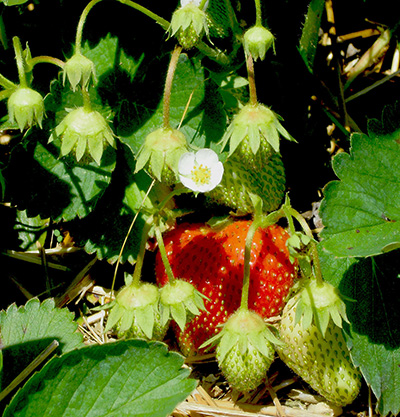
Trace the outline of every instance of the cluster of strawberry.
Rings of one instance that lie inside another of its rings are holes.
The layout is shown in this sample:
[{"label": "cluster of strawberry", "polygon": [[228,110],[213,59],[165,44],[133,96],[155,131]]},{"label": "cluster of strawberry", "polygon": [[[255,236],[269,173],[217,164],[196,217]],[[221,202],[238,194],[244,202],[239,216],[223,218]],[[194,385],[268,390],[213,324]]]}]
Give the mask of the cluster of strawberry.
[{"label": "cluster of strawberry", "polygon": [[[106,328],[115,326],[121,335],[152,338],[156,334],[162,338],[171,321],[180,349],[185,356],[202,354],[214,348],[219,366],[231,386],[241,392],[257,388],[265,379],[276,353],[295,372],[332,403],[341,406],[351,403],[359,393],[361,375],[353,366],[342,332],[342,320],[347,321],[345,306],[336,289],[322,280],[317,262],[312,263],[316,250],[311,231],[304,228],[304,219],[298,219],[305,233],[295,232],[291,216],[297,217],[287,200],[281,207],[285,191],[285,175],[280,153],[280,137],[294,140],[281,124],[279,116],[257,101],[250,59],[248,63],[250,102],[243,106],[231,122],[220,142],[221,150],[228,150],[228,156],[223,166],[214,152],[209,149],[192,153],[181,132],[164,127],[149,135],[137,158],[136,170],[145,169],[157,180],[171,186],[179,183],[196,193],[204,192],[209,200],[235,211],[236,219],[230,218],[218,226],[184,223],[171,227],[160,227],[160,214],[154,214],[155,229],[159,250],[156,259],[156,278],[158,287],[136,282],[118,294]],[[199,8],[200,3],[206,8],[205,1],[184,1],[172,19],[170,32],[186,50],[194,47],[209,30],[206,12]],[[244,40],[246,55],[264,59],[266,50],[273,44],[273,37],[265,28],[255,27]],[[276,223],[281,216],[289,219],[290,233]],[[268,327],[267,320],[273,317],[277,325]]]},{"label": "cluster of strawberry", "polygon": [[[291,298],[294,285],[299,282],[297,261],[291,262],[287,242],[289,235],[282,227],[276,225],[258,229],[253,239],[250,261],[250,284],[247,313],[240,309],[243,278],[245,241],[251,221],[237,220],[220,229],[213,229],[207,225],[183,223],[164,235],[168,259],[175,275],[188,281],[207,297],[205,304],[206,309],[192,319],[182,331],[177,325],[174,329],[181,351],[186,355],[202,354],[207,350],[207,340],[220,339],[216,352],[217,360],[226,378],[234,388],[243,391],[254,389],[264,380],[268,369],[274,359],[275,349],[283,361],[315,389],[333,403],[341,406],[351,403],[358,394],[361,382],[360,374],[353,365],[341,331],[341,318],[346,319],[343,303],[334,288],[326,283],[316,284],[316,280],[310,280]],[[259,322],[280,315],[277,326],[279,341],[273,338],[259,338],[265,329]],[[158,253],[156,261],[157,282],[162,286],[169,281],[161,258]],[[299,323],[295,316],[297,308],[304,319]],[[312,306],[314,317],[308,318]],[[307,297],[311,291],[314,297]]]}]

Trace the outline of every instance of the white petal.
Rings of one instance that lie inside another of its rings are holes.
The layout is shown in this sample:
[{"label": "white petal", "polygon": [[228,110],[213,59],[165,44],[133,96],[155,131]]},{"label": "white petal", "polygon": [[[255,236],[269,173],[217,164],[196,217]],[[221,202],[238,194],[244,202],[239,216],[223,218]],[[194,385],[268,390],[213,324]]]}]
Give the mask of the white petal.
[{"label": "white petal", "polygon": [[180,159],[178,165],[178,171],[180,175],[185,176],[189,176],[191,173],[195,164],[195,155],[192,151],[187,153],[183,154]]},{"label": "white petal", "polygon": [[197,164],[202,164],[208,167],[212,168],[213,165],[218,163],[219,161],[217,154],[212,150],[207,148],[205,148],[198,151],[197,150],[195,157]]},{"label": "white petal", "polygon": [[188,176],[179,175],[180,180],[183,185],[191,190],[196,192],[198,187],[196,183]]},{"label": "white petal", "polygon": [[224,171],[224,167],[222,163],[220,162],[219,162],[212,168],[211,173],[211,177],[209,187],[210,185],[210,191],[218,185],[219,185],[222,179]]}]

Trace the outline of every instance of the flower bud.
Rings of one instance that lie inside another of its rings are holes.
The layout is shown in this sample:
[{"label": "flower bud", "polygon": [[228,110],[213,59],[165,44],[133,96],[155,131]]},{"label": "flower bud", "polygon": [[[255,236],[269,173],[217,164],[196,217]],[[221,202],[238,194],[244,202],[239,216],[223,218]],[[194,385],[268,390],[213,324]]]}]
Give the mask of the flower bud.
[{"label": "flower bud", "polygon": [[267,51],[270,47],[274,45],[274,37],[269,30],[262,26],[255,26],[246,31],[244,35],[243,44],[244,42],[244,48],[247,54],[251,54],[254,60],[260,59],[264,60]]},{"label": "flower bud", "polygon": [[36,122],[41,127],[42,122],[45,111],[43,97],[36,91],[27,87],[18,87],[10,96],[7,103],[8,109],[9,119],[11,123],[16,122],[21,131],[32,126]]},{"label": "flower bud", "polygon": [[80,53],[76,53],[67,61],[64,67],[63,74],[63,83],[65,86],[65,81],[67,77],[71,85],[73,92],[80,83],[83,88],[87,88],[88,84],[91,79],[94,81],[96,80],[94,63],[89,59]]}]

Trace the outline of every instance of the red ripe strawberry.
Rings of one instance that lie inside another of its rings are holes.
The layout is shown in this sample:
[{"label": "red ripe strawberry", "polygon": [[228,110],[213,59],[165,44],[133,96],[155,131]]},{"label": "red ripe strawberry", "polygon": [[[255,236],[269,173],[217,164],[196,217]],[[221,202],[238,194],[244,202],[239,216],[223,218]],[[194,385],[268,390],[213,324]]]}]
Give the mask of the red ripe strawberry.
[{"label": "red ripe strawberry", "polygon": [[[204,353],[204,349],[198,349],[201,345],[220,331],[218,325],[224,323],[231,314],[239,308],[242,289],[245,240],[251,221],[240,220],[231,223],[222,229],[215,230],[205,224],[181,224],[164,236],[165,245],[168,258],[175,277],[183,279],[193,284],[197,290],[210,299],[205,301],[206,311],[203,311],[187,324],[184,332],[176,331],[181,350],[187,356],[199,353]],[[259,228],[254,236],[251,254],[249,308],[264,318],[278,315],[283,308],[288,294],[295,278],[297,266],[290,262],[287,248],[285,244],[289,236],[285,230],[276,224],[265,229]],[[156,256],[156,272],[157,282],[164,286],[168,280],[160,255]]]}]

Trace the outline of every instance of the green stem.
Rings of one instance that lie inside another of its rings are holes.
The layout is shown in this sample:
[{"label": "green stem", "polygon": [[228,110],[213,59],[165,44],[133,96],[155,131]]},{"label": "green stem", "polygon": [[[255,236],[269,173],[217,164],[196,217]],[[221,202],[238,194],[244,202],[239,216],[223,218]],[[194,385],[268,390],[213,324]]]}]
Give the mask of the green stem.
[{"label": "green stem", "polygon": [[314,268],[315,276],[317,281],[321,286],[323,283],[323,279],[320,264],[317,246],[314,240],[314,238],[311,230],[303,216],[291,207],[285,207],[284,209],[286,214],[295,218],[300,224],[303,230],[307,236],[311,238],[311,254]]},{"label": "green stem", "polygon": [[88,14],[93,7],[102,0],[91,0],[87,5],[83,11],[80,17],[77,28],[75,46],[75,53],[80,54],[81,54],[82,39],[83,27],[87,18]]},{"label": "green stem", "polygon": [[111,287],[111,293],[113,293],[117,274],[119,265],[129,236],[138,217],[147,198],[155,183],[155,180],[153,180],[148,189],[145,196],[144,197],[139,208],[136,213],[131,223],[124,240],[117,260]]},{"label": "green stem", "polygon": [[0,42],[5,50],[9,49],[8,48],[8,43],[5,26],[4,23],[3,17],[0,13]]},{"label": "green stem", "polygon": [[137,257],[134,271],[133,276],[132,283],[133,287],[138,285],[140,281],[142,268],[143,266],[146,249],[146,244],[148,240],[150,230],[154,219],[151,215],[146,221],[144,226],[142,230],[142,234],[141,239],[139,250]]},{"label": "green stem", "polygon": [[0,73],[0,85],[5,89],[14,89],[18,86],[6,78],[2,75]]},{"label": "green stem", "polygon": [[91,102],[90,95],[88,90],[82,86],[81,91],[82,91],[83,101],[83,106],[86,111],[92,111],[92,107]]},{"label": "green stem", "polygon": [[199,6],[200,11],[201,10],[204,10],[206,2],[208,1],[206,0],[202,0]]},{"label": "green stem", "polygon": [[20,86],[24,88],[28,87],[25,70],[25,69],[22,46],[18,37],[17,36],[13,37],[13,43],[15,54],[18,71]]},{"label": "green stem", "polygon": [[250,53],[246,56],[246,62],[248,77],[249,86],[250,102],[253,106],[257,105],[258,102],[257,97],[255,80],[254,67],[253,59]]},{"label": "green stem", "polygon": [[270,226],[276,223],[279,219],[285,215],[283,210],[278,210],[273,212],[266,216],[264,215],[255,216],[254,220],[250,226],[246,236],[244,258],[244,267],[243,282],[241,298],[241,302],[240,309],[244,310],[248,310],[248,303],[250,280],[250,267],[251,249],[254,236],[258,228],[261,227],[265,228]]},{"label": "green stem", "polygon": [[29,60],[29,64],[32,68],[37,64],[42,63],[46,63],[53,64],[61,68],[62,69],[64,68],[65,62],[57,58],[52,57],[48,56],[38,56]]},{"label": "green stem", "polygon": [[131,7],[141,12],[154,20],[165,30],[169,29],[170,24],[169,22],[146,8],[130,0],[116,0],[121,3]]},{"label": "green stem", "polygon": [[174,197],[181,194],[188,193],[192,192],[192,191],[186,188],[179,188],[175,189],[164,198],[159,204],[157,210],[158,208],[158,212],[161,212],[165,207],[168,202]]},{"label": "green stem", "polygon": [[174,75],[182,48],[181,46],[176,45],[171,57],[166,78],[164,91],[163,102],[163,126],[166,130],[170,128],[170,100],[171,94]]},{"label": "green stem", "polygon": [[175,278],[168,259],[160,227],[157,225],[155,228],[155,234],[159,249],[162,260],[168,277],[169,281],[171,284],[175,282]]},{"label": "green stem", "polygon": [[262,26],[262,19],[261,8],[261,4],[260,0],[255,0],[256,14],[256,26]]}]

